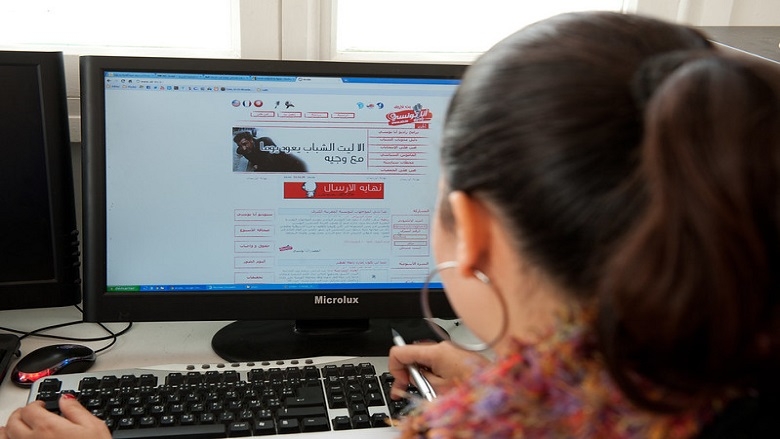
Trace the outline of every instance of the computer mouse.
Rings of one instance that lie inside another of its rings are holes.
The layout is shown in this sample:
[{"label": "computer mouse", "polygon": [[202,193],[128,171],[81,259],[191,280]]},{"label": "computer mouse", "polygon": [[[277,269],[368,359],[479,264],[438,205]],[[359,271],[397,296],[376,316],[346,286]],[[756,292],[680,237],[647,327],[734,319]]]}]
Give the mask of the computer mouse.
[{"label": "computer mouse", "polygon": [[22,387],[30,387],[36,380],[52,375],[83,372],[89,369],[94,363],[96,359],[95,352],[90,348],[82,345],[72,344],[57,344],[43,347],[33,351],[22,357],[15,365],[11,375],[12,382]]}]

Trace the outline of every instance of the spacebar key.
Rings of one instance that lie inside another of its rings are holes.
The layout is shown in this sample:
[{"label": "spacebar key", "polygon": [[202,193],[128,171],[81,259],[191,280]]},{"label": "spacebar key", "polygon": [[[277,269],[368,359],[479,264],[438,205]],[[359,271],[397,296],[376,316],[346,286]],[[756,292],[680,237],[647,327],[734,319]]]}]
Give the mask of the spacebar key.
[{"label": "spacebar key", "polygon": [[186,439],[223,438],[227,437],[225,426],[222,424],[204,424],[200,425],[178,426],[150,428],[145,428],[122,430],[114,430],[112,437],[116,439],[169,438]]}]

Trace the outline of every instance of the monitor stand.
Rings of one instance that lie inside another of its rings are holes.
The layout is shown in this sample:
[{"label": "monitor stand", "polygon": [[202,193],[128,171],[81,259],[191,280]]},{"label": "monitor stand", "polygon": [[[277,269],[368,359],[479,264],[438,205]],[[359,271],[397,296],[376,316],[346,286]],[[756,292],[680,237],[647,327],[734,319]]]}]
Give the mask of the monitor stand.
[{"label": "monitor stand", "polygon": [[304,320],[236,321],[222,328],[212,337],[212,348],[220,357],[230,362],[241,362],[309,358],[323,356],[386,356],[392,344],[391,328],[396,329],[409,343],[422,340],[441,341],[424,319],[410,319]]}]

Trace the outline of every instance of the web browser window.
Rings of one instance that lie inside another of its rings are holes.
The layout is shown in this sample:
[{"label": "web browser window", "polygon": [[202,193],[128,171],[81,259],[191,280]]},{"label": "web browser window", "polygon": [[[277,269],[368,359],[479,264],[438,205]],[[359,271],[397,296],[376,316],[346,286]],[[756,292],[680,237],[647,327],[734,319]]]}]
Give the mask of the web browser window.
[{"label": "web browser window", "polygon": [[105,73],[107,244],[107,279],[110,291],[154,291],[264,289],[418,288],[433,264],[430,246],[432,217],[438,181],[438,146],[445,111],[456,86],[457,80],[371,77],[318,77],[185,74],[110,71]]}]

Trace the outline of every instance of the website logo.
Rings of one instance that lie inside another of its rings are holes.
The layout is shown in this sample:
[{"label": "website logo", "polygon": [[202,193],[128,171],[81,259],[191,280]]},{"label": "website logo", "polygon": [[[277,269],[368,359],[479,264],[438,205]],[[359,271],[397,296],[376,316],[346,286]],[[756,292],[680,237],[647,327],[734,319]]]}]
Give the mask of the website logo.
[{"label": "website logo", "polygon": [[421,104],[418,103],[411,108],[393,112],[387,113],[386,117],[390,126],[394,126],[415,123],[428,122],[432,120],[433,114],[428,108],[424,108]]}]

